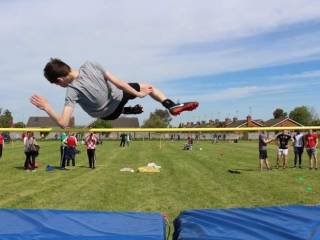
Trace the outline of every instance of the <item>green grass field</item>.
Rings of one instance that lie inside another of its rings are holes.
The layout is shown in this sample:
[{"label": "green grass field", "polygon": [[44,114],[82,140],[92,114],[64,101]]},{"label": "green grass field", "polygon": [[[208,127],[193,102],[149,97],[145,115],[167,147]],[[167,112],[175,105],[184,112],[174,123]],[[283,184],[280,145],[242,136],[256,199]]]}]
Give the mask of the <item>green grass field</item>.
[{"label": "green grass field", "polygon": [[[50,164],[57,167],[59,163],[59,142],[40,142],[41,150],[39,158],[40,166],[36,173],[27,172],[23,170],[24,156],[22,143],[5,144],[4,155],[0,162],[0,208],[40,208],[86,210],[127,211],[156,211],[167,213],[172,221],[182,210],[198,208],[215,208],[248,207],[272,205],[305,204],[317,204],[320,197],[320,171],[309,171],[306,153],[304,156],[304,169],[298,169],[275,170],[262,172],[258,171],[257,148],[257,142],[224,143],[212,144],[208,142],[195,143],[193,151],[182,151],[183,142],[162,142],[160,147],[159,141],[133,141],[130,147],[124,149],[119,147],[119,142],[113,141],[106,141],[97,147],[97,169],[89,170],[85,148],[80,146],[81,154],[77,156],[77,168],[67,171],[56,170],[49,172],[45,172],[45,165]],[[161,173],[154,174],[119,172],[122,167],[130,167],[135,169],[148,163],[153,162],[162,166]],[[271,166],[275,163],[276,148],[272,144],[268,150]],[[232,174],[227,171],[231,168],[241,170],[241,174]],[[293,152],[289,152],[289,165],[292,166]]]}]

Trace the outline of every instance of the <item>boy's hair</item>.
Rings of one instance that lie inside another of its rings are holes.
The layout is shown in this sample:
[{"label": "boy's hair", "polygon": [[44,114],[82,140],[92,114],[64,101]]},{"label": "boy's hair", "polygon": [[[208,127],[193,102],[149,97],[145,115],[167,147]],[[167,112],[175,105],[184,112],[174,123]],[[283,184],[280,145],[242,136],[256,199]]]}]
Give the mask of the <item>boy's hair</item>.
[{"label": "boy's hair", "polygon": [[71,67],[59,59],[57,58],[52,58],[51,57],[50,62],[47,63],[44,69],[44,75],[49,82],[53,83],[57,82],[57,78],[62,77],[66,77],[71,71]]}]

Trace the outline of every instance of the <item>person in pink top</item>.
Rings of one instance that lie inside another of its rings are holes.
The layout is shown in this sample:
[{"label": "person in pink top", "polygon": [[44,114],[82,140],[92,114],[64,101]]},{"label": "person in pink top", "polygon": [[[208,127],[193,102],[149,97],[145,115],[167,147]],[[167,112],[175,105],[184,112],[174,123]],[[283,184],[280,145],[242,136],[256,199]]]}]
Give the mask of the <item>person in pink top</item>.
[{"label": "person in pink top", "polygon": [[95,134],[94,133],[90,133],[85,139],[85,144],[87,147],[87,154],[89,162],[89,166],[91,169],[95,169],[95,164],[96,160],[95,151],[97,142],[97,138]]},{"label": "person in pink top", "polygon": [[4,138],[0,133],[0,160],[2,157],[3,148],[4,142]]},{"label": "person in pink top", "polygon": [[313,169],[317,170],[317,153],[318,137],[317,133],[312,130],[309,130],[309,133],[305,135],[305,145],[309,158],[309,169]]}]

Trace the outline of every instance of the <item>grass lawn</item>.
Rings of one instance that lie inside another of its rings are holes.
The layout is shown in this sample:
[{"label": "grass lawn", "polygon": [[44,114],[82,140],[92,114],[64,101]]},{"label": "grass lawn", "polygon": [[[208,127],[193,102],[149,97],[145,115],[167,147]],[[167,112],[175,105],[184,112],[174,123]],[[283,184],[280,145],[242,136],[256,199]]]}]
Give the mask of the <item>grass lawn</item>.
[{"label": "grass lawn", "polygon": [[[31,173],[23,170],[24,156],[22,142],[6,144],[3,157],[0,161],[0,208],[40,208],[86,210],[129,211],[156,211],[167,213],[172,221],[182,210],[197,208],[216,208],[247,207],[273,205],[304,204],[316,204],[320,198],[320,171],[309,170],[306,153],[304,153],[303,169],[283,169],[262,172],[258,171],[257,148],[257,142],[224,143],[212,144],[208,142],[195,143],[192,151],[181,151],[184,142],[162,142],[160,147],[159,141],[134,141],[129,148],[119,148],[119,142],[107,141],[97,147],[97,169],[89,170],[85,147],[80,146],[81,153],[77,155],[76,168],[68,171],[55,170],[50,172],[45,172],[45,165],[50,164],[57,167],[59,163],[59,142],[40,142],[41,147],[39,159],[40,166],[37,172]],[[148,163],[153,162],[162,166],[161,173],[154,174],[119,172],[122,167],[130,167],[135,169]],[[276,149],[274,145],[270,145],[268,151],[271,165],[274,165]],[[232,174],[227,171],[231,168],[241,170],[241,174]],[[290,149],[289,156],[289,165],[293,166],[293,153]]]}]

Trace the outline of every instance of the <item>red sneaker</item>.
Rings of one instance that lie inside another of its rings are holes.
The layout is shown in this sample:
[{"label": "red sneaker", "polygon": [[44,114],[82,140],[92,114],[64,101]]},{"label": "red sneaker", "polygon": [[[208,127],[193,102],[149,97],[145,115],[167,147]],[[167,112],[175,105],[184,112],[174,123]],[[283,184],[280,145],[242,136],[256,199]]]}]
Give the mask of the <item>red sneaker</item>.
[{"label": "red sneaker", "polygon": [[187,103],[178,104],[170,108],[169,110],[171,114],[171,115],[175,116],[180,114],[181,112],[186,111],[191,111],[195,109],[199,106],[199,103],[197,102],[185,102]]}]

